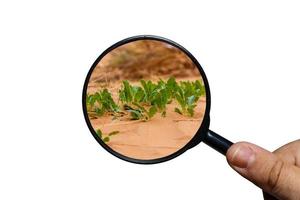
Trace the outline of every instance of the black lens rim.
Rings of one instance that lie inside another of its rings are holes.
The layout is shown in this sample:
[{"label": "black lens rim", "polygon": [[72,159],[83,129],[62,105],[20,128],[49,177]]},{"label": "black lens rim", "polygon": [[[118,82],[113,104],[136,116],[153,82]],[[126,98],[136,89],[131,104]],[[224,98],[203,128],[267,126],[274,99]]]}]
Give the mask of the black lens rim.
[{"label": "black lens rim", "polygon": [[[93,136],[100,145],[106,150],[113,155],[121,159],[132,163],[141,164],[154,164],[164,162],[172,159],[180,155],[197,144],[201,142],[205,134],[208,129],[209,119],[209,114],[211,102],[211,99],[209,85],[207,78],[201,65],[191,53],[183,47],[175,42],[169,39],[163,37],[152,35],[139,35],[131,37],[122,40],[114,44],[105,50],[96,60],[91,67],[86,77],[84,84],[82,95],[82,104],[84,116],[86,122],[89,129]],[[92,126],[87,113],[86,104],[87,87],[92,73],[94,69],[103,57],[108,53],[114,49],[120,46],[134,41],[141,40],[146,40],[144,39],[150,40],[154,40],[164,42],[169,44],[183,51],[194,63],[197,67],[203,79],[205,85],[206,95],[206,106],[203,121],[200,127],[197,132],[191,140],[182,148],[175,152],[170,155],[160,158],[148,160],[144,160],[128,157],[119,153],[115,151],[103,142],[101,138],[96,134],[96,132]]]}]

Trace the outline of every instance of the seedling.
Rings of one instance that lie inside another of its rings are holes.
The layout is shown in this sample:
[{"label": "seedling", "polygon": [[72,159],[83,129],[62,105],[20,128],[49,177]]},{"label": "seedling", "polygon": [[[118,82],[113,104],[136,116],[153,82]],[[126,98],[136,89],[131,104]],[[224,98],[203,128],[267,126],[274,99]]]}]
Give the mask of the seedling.
[{"label": "seedling", "polygon": [[144,92],[142,88],[138,86],[134,86],[130,85],[130,84],[126,79],[123,83],[122,87],[119,91],[119,98],[122,103],[127,103],[137,102],[141,102],[144,98],[145,93]]},{"label": "seedling", "polygon": [[133,103],[133,106],[124,105],[124,109],[128,111],[131,115],[131,119],[134,120],[141,120],[146,121],[150,119],[156,114],[157,110],[156,106],[152,106],[148,109],[147,109],[143,106],[137,103]]},{"label": "seedling", "polygon": [[194,81],[196,82],[184,81],[180,82],[180,85],[176,84],[175,86],[176,90],[175,97],[181,108],[176,107],[174,111],[180,114],[188,113],[191,116],[195,115],[194,114],[194,109],[197,105],[197,102],[201,96],[205,94],[205,90],[204,85],[201,84],[199,80]]},{"label": "seedling", "polygon": [[152,118],[158,111],[164,118],[166,115],[166,110],[167,104],[171,104],[174,99],[180,105],[173,110],[181,115],[187,114],[190,116],[194,116],[194,110],[200,97],[205,95],[205,87],[199,80],[193,81],[182,81],[177,83],[174,77],[170,77],[167,81],[159,80],[156,84],[151,81],[140,80],[141,86],[131,85],[128,80],[123,80],[121,88],[119,91],[119,100],[122,104],[122,106],[116,104],[107,89],[100,90],[100,91],[93,94],[87,95],[87,109],[90,114],[94,113],[101,117],[104,113],[108,112],[114,115],[114,118],[118,117],[121,113],[125,113],[120,110],[120,106],[125,111],[131,114],[131,120],[142,120],[146,121]]},{"label": "seedling", "polygon": [[97,134],[103,142],[108,143],[109,142],[111,137],[119,133],[119,131],[113,131],[108,134],[106,134],[108,135],[104,137],[102,131],[99,129],[97,129],[96,132]]},{"label": "seedling", "polygon": [[88,94],[87,97],[86,101],[87,107],[88,112],[96,113],[96,115],[101,116],[106,112],[112,113],[114,115],[120,112],[119,106],[115,103],[112,97],[110,91],[109,93],[107,89],[103,89],[93,94]]}]

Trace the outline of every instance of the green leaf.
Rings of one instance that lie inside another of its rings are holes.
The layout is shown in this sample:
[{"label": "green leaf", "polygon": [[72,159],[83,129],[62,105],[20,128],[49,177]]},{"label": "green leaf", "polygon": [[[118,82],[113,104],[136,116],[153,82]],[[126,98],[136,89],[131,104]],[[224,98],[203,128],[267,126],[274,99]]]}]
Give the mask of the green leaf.
[{"label": "green leaf", "polygon": [[127,110],[129,111],[131,115],[131,119],[133,120],[137,120],[141,119],[142,115],[140,111],[136,110]]},{"label": "green leaf", "polygon": [[176,93],[175,96],[175,97],[177,101],[183,109],[184,107],[185,109],[185,102],[181,95]]},{"label": "green leaf", "polygon": [[188,105],[192,105],[195,101],[195,96],[193,95],[187,98],[187,103]]},{"label": "green leaf", "polygon": [[140,87],[138,87],[135,93],[134,97],[134,101],[137,102],[141,102],[145,95],[143,89]]},{"label": "green leaf", "polygon": [[109,137],[105,137],[103,140],[103,142],[107,143],[111,140],[110,139]]},{"label": "green leaf", "polygon": [[99,139],[102,139],[102,131],[99,129],[97,129],[96,131],[97,135],[101,138]]},{"label": "green leaf", "polygon": [[96,98],[95,100],[94,95],[88,95],[87,98],[87,104],[92,105],[90,106],[94,106],[94,105]]},{"label": "green leaf", "polygon": [[151,118],[157,113],[157,109],[156,106],[151,106],[153,107],[150,107],[148,115],[149,115],[149,118]]},{"label": "green leaf", "polygon": [[172,88],[175,86],[176,82],[175,78],[174,77],[170,77],[167,81],[167,86],[168,86]]},{"label": "green leaf", "polygon": [[117,134],[121,131],[113,131],[109,133],[109,136],[112,136]]},{"label": "green leaf", "polygon": [[105,110],[97,107],[96,109],[95,107],[95,113],[96,111],[97,115],[102,116],[103,115]]},{"label": "green leaf", "polygon": [[133,92],[131,87],[128,81],[127,80],[123,81],[123,82],[125,97],[126,102],[128,103],[132,102],[133,98]]}]

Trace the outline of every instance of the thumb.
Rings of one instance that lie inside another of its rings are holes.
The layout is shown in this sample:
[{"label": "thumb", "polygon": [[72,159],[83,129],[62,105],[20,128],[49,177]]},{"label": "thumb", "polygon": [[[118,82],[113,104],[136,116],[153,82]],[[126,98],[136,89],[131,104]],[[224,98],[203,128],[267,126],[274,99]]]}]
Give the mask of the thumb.
[{"label": "thumb", "polygon": [[266,192],[280,199],[300,199],[300,169],[293,165],[285,163],[274,154],[264,149],[253,144],[248,143],[244,142],[240,142],[235,144],[231,146],[227,153],[226,157],[228,162],[231,167],[244,177],[252,182],[261,188]]}]

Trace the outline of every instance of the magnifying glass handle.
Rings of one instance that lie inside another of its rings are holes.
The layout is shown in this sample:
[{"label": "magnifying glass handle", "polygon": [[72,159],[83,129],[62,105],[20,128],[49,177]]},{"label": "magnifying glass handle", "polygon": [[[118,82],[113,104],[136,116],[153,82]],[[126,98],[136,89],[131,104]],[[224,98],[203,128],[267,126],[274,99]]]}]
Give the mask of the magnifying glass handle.
[{"label": "magnifying glass handle", "polygon": [[226,139],[214,132],[210,130],[208,130],[205,137],[204,136],[203,142],[217,151],[224,155],[226,155],[226,153],[229,148],[233,143],[230,141]]}]

